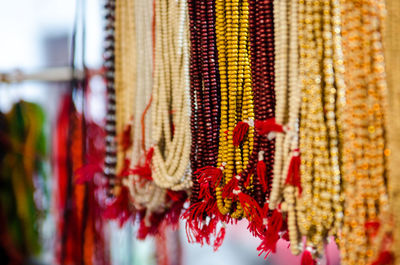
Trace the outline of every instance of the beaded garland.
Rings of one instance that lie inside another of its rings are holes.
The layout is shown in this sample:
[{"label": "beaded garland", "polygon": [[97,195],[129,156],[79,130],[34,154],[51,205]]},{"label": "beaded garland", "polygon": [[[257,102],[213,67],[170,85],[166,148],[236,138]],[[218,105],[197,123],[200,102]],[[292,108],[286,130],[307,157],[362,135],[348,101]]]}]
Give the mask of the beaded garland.
[{"label": "beaded garland", "polygon": [[116,106],[115,89],[114,78],[115,66],[114,61],[115,57],[114,53],[115,41],[114,33],[115,27],[115,0],[108,0],[105,6],[106,14],[105,16],[106,20],[105,46],[104,59],[105,75],[107,90],[107,109],[105,130],[106,132],[106,150],[104,170],[104,174],[107,180],[107,185],[109,188],[108,193],[111,197],[112,191],[115,184],[116,168]]},{"label": "beaded garland", "polygon": [[[190,91],[191,99],[191,131],[192,135],[191,158],[192,173],[205,166],[216,166],[218,153],[219,119],[219,76],[216,46],[215,39],[215,1],[207,1],[189,1],[188,3],[190,26],[191,53],[190,60],[190,69],[191,87]],[[193,183],[191,201],[193,203],[197,203],[200,189],[197,175],[193,173]]]},{"label": "beaded garland", "polygon": [[[300,2],[301,19],[299,23],[299,31],[302,37],[300,41],[300,74],[302,95],[300,129],[301,177],[302,194],[297,207],[299,219],[298,223],[300,230],[307,238],[307,244],[311,249],[312,255],[317,255],[322,252],[325,239],[328,234],[335,234],[335,223],[341,223],[341,182],[339,162],[339,150],[337,128],[337,115],[341,111],[337,111],[338,103],[337,88],[343,84],[340,78],[340,68],[343,62],[342,58],[334,57],[340,55],[340,39],[336,37],[334,46],[332,40],[333,32],[332,25],[337,25],[337,6],[334,1],[312,1],[306,0]],[[332,209],[338,209],[336,215]],[[333,71],[334,67],[337,72]]]},{"label": "beaded garland", "polygon": [[[234,146],[233,137],[233,133],[235,126],[239,120],[253,120],[253,107],[251,87],[251,77],[248,44],[248,12],[249,5],[247,1],[231,0],[224,1],[218,0],[216,3],[216,28],[218,55],[220,72],[221,92],[220,136],[218,160],[218,166],[223,167],[221,184],[217,182],[215,188],[218,209],[223,216],[231,212],[231,217],[238,218],[243,215],[242,205],[237,200],[236,205],[236,209],[232,210],[232,198],[222,198],[223,187],[229,183],[233,178],[239,179],[243,169],[247,166],[253,142],[253,128],[250,126],[247,136],[243,141],[242,146]],[[240,193],[240,188],[237,184],[234,189],[239,189]]]},{"label": "beaded garland", "polygon": [[[129,105],[133,114],[133,118],[131,132],[132,146],[132,150],[131,154],[127,154],[130,161],[130,168],[135,168],[146,163],[143,159],[146,155],[146,150],[150,149],[151,146],[149,137],[145,137],[150,135],[150,115],[147,114],[151,109],[152,75],[152,60],[147,59],[152,57],[153,50],[152,37],[153,4],[149,1],[134,0],[134,15],[130,19],[134,19],[136,36],[136,62],[137,74],[135,79],[136,89],[134,97],[133,106]],[[144,218],[146,226],[150,226],[150,217],[153,212],[160,212],[164,210],[165,202],[166,190],[158,187],[146,176],[140,175],[134,169],[124,181],[124,185],[128,187],[132,198],[132,202],[137,210],[147,210]]]},{"label": "beaded garland", "polygon": [[191,137],[190,134],[188,88],[189,90],[188,66],[189,62],[188,41],[188,27],[186,23],[187,18],[186,13],[187,8],[186,1],[177,1],[157,0],[155,4],[156,19],[155,28],[155,54],[154,77],[152,96],[152,130],[151,137],[153,142],[154,154],[152,160],[152,177],[156,185],[162,188],[168,188],[174,190],[181,190],[189,188],[192,184],[190,178],[188,167],[189,163]]},{"label": "beaded garland", "polygon": [[340,1],[342,6],[344,59],[346,69],[345,80],[347,85],[345,110],[343,112],[343,142],[344,142],[342,159],[343,165],[343,179],[345,190],[345,202],[344,221],[339,245],[341,250],[341,264],[369,264],[377,258],[380,244],[375,237],[380,225],[386,222],[389,210],[386,169],[385,108],[386,85],[382,38],[385,9],[384,1]]},{"label": "beaded garland", "polygon": [[[250,232],[262,240],[257,250],[268,253],[276,251],[276,242],[281,238],[289,240],[292,253],[298,255],[304,249],[302,264],[314,264],[313,259],[320,257],[329,236],[334,236],[341,250],[342,264],[369,264],[375,261],[382,262],[382,242],[387,239],[380,225],[388,220],[389,213],[386,172],[385,103],[384,99],[386,87],[382,43],[384,0],[262,0],[157,0],[153,1],[125,0],[120,2],[109,1],[107,19],[106,75],[108,96],[105,174],[114,193],[118,193],[119,179],[115,176],[127,177],[122,182],[130,191],[126,208],[134,207],[141,224],[139,237],[157,233],[161,223],[175,223],[186,197],[191,192],[190,205],[184,214],[188,241],[210,244],[213,238],[214,250],[220,246],[225,234],[225,224],[247,218]],[[302,235],[307,243],[302,247]]]},{"label": "beaded garland", "polygon": [[136,67],[134,63],[136,59],[136,41],[134,33],[135,31],[133,0],[124,0],[116,2],[115,29],[115,85],[116,107],[116,121],[117,151],[116,171],[119,175],[126,165],[125,159],[130,156],[130,150],[132,145],[130,135],[133,111],[129,104],[134,101],[135,97],[136,71]]},{"label": "beaded garland", "polygon": [[300,102],[300,87],[298,83],[298,37],[297,33],[298,29],[298,0],[291,0],[289,1],[277,1],[274,3],[275,25],[276,36],[275,40],[276,58],[275,62],[276,74],[275,90],[276,92],[276,122],[282,124],[286,124],[286,133],[277,134],[275,155],[274,176],[269,204],[270,209],[274,209],[280,199],[279,196],[283,196],[282,210],[287,212],[287,219],[291,252],[296,255],[300,253],[299,242],[299,235],[297,229],[297,219],[295,210],[298,193],[301,189],[300,183],[299,168],[300,155],[298,147],[298,121]]},{"label": "beaded garland", "polygon": [[[272,1],[259,1],[250,1],[250,39],[251,61],[251,67],[254,101],[254,108],[255,120],[265,120],[273,118],[275,115],[274,107],[275,103],[274,84],[274,30],[273,5]],[[263,206],[268,196],[272,179],[272,166],[274,162],[274,140],[261,135],[257,129],[254,133],[254,145],[250,160],[243,175],[241,184],[254,172],[254,196],[260,206]],[[258,170],[254,171],[254,169],[260,162],[264,162],[266,170],[263,173]]]}]

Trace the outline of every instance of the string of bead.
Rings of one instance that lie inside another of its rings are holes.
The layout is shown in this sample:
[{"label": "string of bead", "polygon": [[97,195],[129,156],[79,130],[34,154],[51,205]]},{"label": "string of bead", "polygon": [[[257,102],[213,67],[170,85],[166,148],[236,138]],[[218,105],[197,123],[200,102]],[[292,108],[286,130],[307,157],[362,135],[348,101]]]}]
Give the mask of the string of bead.
[{"label": "string of bead", "polygon": [[386,85],[382,41],[382,35],[384,19],[384,1],[367,1],[363,2],[351,1],[341,1],[343,28],[343,51],[346,71],[344,75],[347,87],[345,109],[343,113],[343,139],[347,144],[343,146],[343,180],[345,189],[344,220],[341,238],[339,242],[342,251],[341,262],[345,264],[370,263],[375,260],[379,253],[380,242],[374,240],[374,232],[367,229],[368,225],[385,223],[388,213],[388,196],[385,176],[386,172],[385,110]]},{"label": "string of bead", "polygon": [[[192,104],[191,121],[192,144],[191,149],[191,162],[192,172],[196,172],[200,168],[207,166],[216,166],[218,153],[219,121],[219,89],[218,68],[215,31],[215,1],[189,1],[188,4],[190,21],[191,57],[190,67],[191,87],[191,102],[196,102],[196,104]],[[200,189],[197,177],[194,173],[192,179],[193,183],[191,201],[193,203],[197,202]],[[197,26],[201,29],[197,31]]]},{"label": "string of bead", "polygon": [[160,187],[175,190],[179,190],[186,189],[191,186],[188,169],[190,150],[190,134],[188,106],[188,91],[189,87],[188,66],[189,61],[186,18],[186,1],[175,1],[159,0],[155,2],[156,11],[155,38],[155,61],[153,91],[152,128],[152,139],[154,143],[154,154],[152,160],[152,177],[155,183]]},{"label": "string of bead", "polygon": [[[282,210],[287,211],[289,239],[291,243],[290,247],[293,254],[296,255],[300,253],[299,242],[300,240],[297,226],[296,205],[296,199],[299,193],[294,180],[288,182],[289,177],[294,178],[294,176],[288,176],[289,172],[289,168],[295,159],[299,158],[298,139],[298,125],[300,101],[301,97],[300,86],[298,83],[298,37],[298,0],[276,2],[275,6],[276,14],[275,19],[279,19],[281,24],[286,24],[276,29],[276,34],[280,36],[275,43],[277,57],[276,61],[277,79],[287,78],[287,82],[281,82],[277,80],[276,87],[276,95],[277,101],[276,106],[276,113],[280,112],[281,117],[278,123],[283,121],[289,129],[285,134],[278,134],[277,139],[281,136],[280,143],[282,147],[279,151],[282,153],[278,156],[278,142],[276,146],[274,172],[274,182],[272,188],[270,202],[270,207],[273,208],[279,197],[279,188],[283,187],[283,197]],[[288,56],[278,56],[278,53],[287,53]],[[285,74],[286,68],[288,73]],[[286,87],[282,85],[286,83]],[[284,122],[285,117],[288,118]]]},{"label": "string of bead", "polygon": [[115,39],[114,35],[115,25],[115,0],[108,0],[105,6],[106,13],[105,18],[106,16],[105,50],[104,55],[105,60],[104,62],[107,91],[107,107],[105,131],[106,131],[106,149],[104,170],[104,174],[107,180],[109,189],[108,191],[108,195],[112,196],[112,190],[115,184],[116,168],[116,119],[115,115],[116,111],[115,89],[114,78],[115,67],[114,60],[114,43]]},{"label": "string of bead", "polygon": [[298,207],[300,228],[303,234],[307,236],[309,245],[316,248],[317,253],[322,253],[323,244],[328,233],[332,231],[335,218],[333,208],[339,208],[334,204],[340,204],[341,189],[340,184],[340,170],[338,160],[338,151],[337,118],[335,114],[337,93],[333,69],[334,65],[333,59],[332,28],[333,9],[332,2],[328,0],[320,1],[306,1],[300,3],[302,12],[306,12],[299,22],[299,27],[305,30],[301,33],[303,37],[300,43],[300,66],[305,68],[300,71],[302,82],[302,95],[300,133],[300,148],[302,156],[301,163],[301,180],[303,191]]},{"label": "string of bead", "polygon": [[[274,91],[274,23],[272,8],[272,1],[250,1],[250,35],[251,63],[252,80],[253,84],[254,104],[255,120],[266,120],[274,117],[274,102],[275,98]],[[254,146],[246,169],[243,175],[241,185],[251,175],[260,157],[267,165],[266,179],[269,186],[272,181],[272,169],[274,153],[274,140],[270,140],[266,137],[262,136],[255,130],[254,141]],[[268,188],[265,193],[262,189],[258,180],[259,176],[255,175],[254,195],[259,205],[263,206],[270,190]]]},{"label": "string of bead", "polygon": [[[248,38],[248,10],[249,6],[247,1],[216,1],[216,13],[217,17],[216,28],[221,84],[221,112],[220,149],[218,158],[219,166],[225,165],[223,171],[223,183],[226,185],[236,175],[240,177],[243,167],[247,166],[249,154],[251,150],[249,143],[253,141],[253,129],[249,130],[247,135],[244,139],[241,146],[234,146],[233,141],[233,132],[236,125],[239,120],[253,119],[253,111],[251,87],[251,77],[249,55],[247,48]],[[222,190],[224,185],[215,187],[218,209],[224,215],[228,214],[231,210],[232,202],[232,198],[222,198]],[[234,219],[242,216],[243,210],[239,202],[236,202],[236,208],[231,215]],[[226,16],[226,25],[222,24]]]},{"label": "string of bead", "polygon": [[125,0],[123,1],[118,1],[116,7],[116,19],[115,26],[116,30],[115,43],[115,85],[116,107],[116,132],[118,145],[117,146],[117,159],[116,170],[118,174],[122,171],[125,166],[125,159],[130,156],[130,152],[131,146],[129,134],[123,133],[128,132],[131,126],[133,111],[129,104],[134,101],[136,86],[136,66],[134,65],[136,53],[136,39],[134,33],[135,33],[134,8],[132,0]]},{"label": "string of bead", "polygon": [[[151,118],[149,113],[151,109],[152,73],[153,64],[152,59],[153,55],[152,34],[153,4],[149,1],[134,0],[134,15],[131,17],[135,19],[136,47],[136,61],[131,61],[136,63],[137,74],[135,79],[136,83],[136,89],[134,97],[134,105],[128,104],[133,112],[133,125],[131,129],[132,147],[132,151],[130,155],[130,169],[145,163],[142,158],[146,156],[146,152],[151,146],[149,137],[151,130]],[[137,175],[130,174],[128,178],[124,180],[124,184],[128,187],[136,209],[147,209],[147,213],[156,212],[163,208],[165,204],[165,195],[166,191],[156,186],[153,181],[147,179]]]}]

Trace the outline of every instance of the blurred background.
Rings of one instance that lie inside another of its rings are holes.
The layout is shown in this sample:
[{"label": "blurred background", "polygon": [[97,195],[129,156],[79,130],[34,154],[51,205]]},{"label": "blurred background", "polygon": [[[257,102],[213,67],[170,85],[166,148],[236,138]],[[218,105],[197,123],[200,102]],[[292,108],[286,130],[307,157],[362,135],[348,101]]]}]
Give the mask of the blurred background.
[{"label": "blurred background", "polygon": [[[86,0],[84,6],[77,7],[75,1],[65,0],[15,0],[11,1],[1,1],[0,8],[0,74],[2,78],[0,84],[0,112],[9,113],[15,104],[21,100],[38,104],[43,110],[45,116],[44,131],[46,139],[52,138],[63,95],[71,88],[70,75],[74,27],[76,33],[75,42],[83,45],[75,45],[75,62],[83,62],[87,68],[94,72],[90,79],[90,100],[87,109],[92,120],[101,124],[105,113],[105,86],[102,78],[95,74],[102,69],[104,15],[103,0]],[[229,225],[224,243],[216,253],[211,247],[195,245],[187,243],[184,224],[177,231],[167,231],[167,241],[177,248],[172,253],[180,257],[170,263],[189,265],[205,264],[210,265],[235,264],[273,264],[277,265],[300,264],[300,257],[293,257],[290,253],[287,243],[279,242],[277,253],[270,255],[267,259],[258,256],[257,247],[260,242],[249,234],[246,229],[247,224],[243,222],[234,227]],[[54,193],[54,181],[51,164],[52,140],[47,140],[46,155],[43,160],[44,183],[34,185],[34,201],[36,205],[34,215],[34,226],[38,231],[38,241],[41,249],[35,253],[25,253],[23,264],[57,264],[56,253],[57,227],[54,215],[55,206],[52,197]],[[135,239],[135,225],[127,224],[121,228],[112,221],[104,225],[107,249],[109,246],[111,264],[156,264],[158,259],[155,239],[140,241]],[[8,253],[5,233],[2,228],[0,264],[16,264]],[[338,252],[334,244],[329,244],[327,253],[330,265],[339,264]],[[83,69],[83,64],[75,63],[78,72]],[[319,262],[326,265],[326,256]],[[16,197],[25,196],[18,191]],[[55,79],[45,81],[36,79]],[[10,216],[3,216],[6,220]]]}]

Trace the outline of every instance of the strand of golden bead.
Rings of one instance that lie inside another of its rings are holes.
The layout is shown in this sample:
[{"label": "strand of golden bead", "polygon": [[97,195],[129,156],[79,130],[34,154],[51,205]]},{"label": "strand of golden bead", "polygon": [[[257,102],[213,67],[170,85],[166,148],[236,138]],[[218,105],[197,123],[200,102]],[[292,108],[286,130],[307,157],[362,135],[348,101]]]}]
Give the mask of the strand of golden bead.
[{"label": "strand of golden bead", "polygon": [[[233,131],[238,121],[245,121],[254,119],[252,96],[251,82],[250,61],[248,48],[248,21],[249,9],[247,1],[231,0],[225,1],[216,1],[216,24],[217,46],[219,58],[219,66],[221,82],[221,123],[219,149],[218,164],[221,168],[224,164],[223,177],[223,185],[215,187],[216,191],[217,205],[220,212],[225,215],[231,212],[232,200],[227,198],[222,198],[222,192],[223,186],[229,182],[233,177],[237,177],[247,165],[253,144],[254,129],[251,125],[247,135],[244,139],[241,146],[235,147],[233,144]],[[231,217],[236,218],[240,218],[243,214],[243,209],[239,202],[236,202],[236,209],[232,212]]]},{"label": "strand of golden bead", "polygon": [[300,74],[302,89],[301,118],[300,129],[300,148],[302,157],[301,166],[301,180],[303,192],[297,205],[299,226],[301,231],[307,238],[307,245],[316,248],[316,254],[322,253],[327,234],[332,233],[334,225],[341,222],[340,215],[335,213],[340,211],[341,197],[339,158],[339,146],[337,128],[337,115],[336,111],[337,101],[337,86],[336,81],[340,80],[340,76],[336,76],[335,67],[340,69],[340,50],[335,25],[337,17],[337,10],[332,0],[311,1],[307,0],[299,2],[299,18],[300,68]]},{"label": "strand of golden bead", "polygon": [[380,242],[365,229],[366,222],[386,223],[389,209],[386,182],[386,144],[384,132],[385,128],[385,105],[386,87],[382,41],[383,24],[385,10],[384,1],[341,1],[342,6],[343,36],[344,55],[346,68],[345,79],[347,85],[346,96],[346,108],[344,112],[343,139],[346,144],[343,148],[343,179],[345,190],[345,206],[344,221],[340,243],[342,253],[341,260],[342,264],[367,264],[372,262],[378,254]]},{"label": "strand of golden bead", "polygon": [[[136,42],[134,34],[135,30],[135,26],[133,12],[133,0],[125,0],[116,2],[115,39],[115,79],[116,101],[116,132],[119,144],[117,146],[117,164],[116,169],[118,174],[123,167],[125,159],[128,154],[127,150],[123,150],[121,143],[123,133],[126,127],[130,125],[133,112],[129,105],[134,101],[135,90],[136,68],[134,64],[135,60],[135,56]],[[132,8],[125,8],[128,6]]]}]

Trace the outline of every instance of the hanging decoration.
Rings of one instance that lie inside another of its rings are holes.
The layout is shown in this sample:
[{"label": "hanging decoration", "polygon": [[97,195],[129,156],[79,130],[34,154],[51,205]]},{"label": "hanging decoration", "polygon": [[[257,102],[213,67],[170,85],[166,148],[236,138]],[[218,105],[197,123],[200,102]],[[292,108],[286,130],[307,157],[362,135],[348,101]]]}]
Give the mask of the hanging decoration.
[{"label": "hanging decoration", "polygon": [[344,196],[344,217],[341,237],[338,241],[341,252],[341,264],[353,264],[359,262],[363,264],[390,264],[385,257],[390,257],[390,253],[379,252],[391,241],[390,234],[380,233],[389,222],[389,200],[387,182],[387,157],[388,153],[386,135],[386,81],[383,48],[383,38],[382,33],[384,29],[385,7],[384,1],[366,1],[360,3],[356,1],[340,1],[341,6],[344,65],[346,69],[345,75],[346,89],[346,103],[343,108],[343,149],[342,153]]}]

